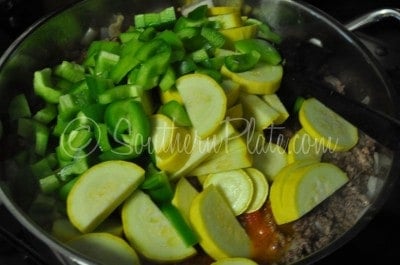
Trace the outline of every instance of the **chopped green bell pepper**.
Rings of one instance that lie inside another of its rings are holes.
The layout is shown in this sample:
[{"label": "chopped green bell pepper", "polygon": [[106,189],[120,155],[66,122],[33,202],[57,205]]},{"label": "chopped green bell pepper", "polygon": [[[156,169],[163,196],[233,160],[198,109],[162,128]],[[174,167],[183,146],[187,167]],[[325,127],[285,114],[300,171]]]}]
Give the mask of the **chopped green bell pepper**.
[{"label": "chopped green bell pepper", "polygon": [[105,77],[109,77],[110,73],[113,68],[118,62],[120,58],[120,56],[116,54],[105,51],[100,51],[97,58],[95,65],[94,71],[95,75]]},{"label": "chopped green bell pepper", "polygon": [[273,46],[269,43],[266,41],[259,39],[243,39],[245,40],[240,40],[235,42],[234,45],[235,49],[241,53],[249,53],[253,51],[257,51],[260,55],[260,61],[262,61],[270,64],[275,65],[279,64],[282,60],[281,56],[274,46]]},{"label": "chopped green bell pepper", "polygon": [[251,69],[254,68],[260,59],[261,56],[259,52],[258,52],[254,50],[248,53],[230,55],[225,57],[225,65],[230,71],[235,72],[243,72]]},{"label": "chopped green bell pepper", "polygon": [[168,7],[160,12],[154,13],[150,13],[138,14],[134,16],[134,24],[136,28],[156,27],[158,29],[162,29],[167,27],[173,23],[176,19],[176,15],[175,10],[173,7]]},{"label": "chopped green bell pepper", "polygon": [[215,48],[221,48],[225,43],[225,37],[217,30],[213,28],[207,27],[203,27],[201,30],[201,36],[202,36]]},{"label": "chopped green bell pepper", "polygon": [[126,85],[122,85],[109,89],[98,95],[98,102],[101,104],[108,104],[115,101],[124,99],[131,98],[139,97],[143,95],[143,89],[141,86],[128,84]]},{"label": "chopped green bell pepper", "polygon": [[108,128],[115,140],[122,140],[122,135],[124,134],[129,135],[130,140],[129,144],[139,147],[147,143],[151,130],[150,122],[141,103],[133,99],[127,99],[125,100],[121,100],[110,103],[105,111],[105,122]]},{"label": "chopped green bell pepper", "polygon": [[166,71],[159,83],[159,87],[160,87],[162,91],[166,91],[173,87],[175,84],[176,79],[176,75],[174,70],[170,65]]},{"label": "chopped green bell pepper", "polygon": [[34,89],[35,94],[37,95],[49,103],[58,103],[59,99],[62,94],[62,92],[54,88],[52,82],[52,70],[49,68],[45,68],[39,71],[35,71],[34,75],[34,79],[33,83]]},{"label": "chopped green bell pepper", "polygon": [[258,25],[259,30],[258,33],[259,37],[277,44],[281,43],[282,39],[280,35],[273,31],[270,26],[263,22],[254,18],[248,18],[245,23],[247,25],[251,25],[253,24]]},{"label": "chopped green bell pepper", "polygon": [[140,62],[136,55],[140,49],[144,44],[145,43],[138,39],[133,39],[128,42],[124,44],[121,53],[121,58],[113,68],[110,73],[110,77],[116,85],[117,84],[121,82],[121,81],[128,73],[130,71],[138,65],[140,64]]},{"label": "chopped green bell pepper", "polygon": [[100,76],[87,75],[86,78],[86,82],[89,92],[90,97],[95,101],[98,101],[98,95],[104,92],[109,89],[113,88],[114,86],[113,82],[111,79],[99,77]]},{"label": "chopped green bell pepper", "polygon": [[154,202],[158,203],[169,202],[172,200],[174,193],[168,177],[164,171],[160,171],[156,169],[151,170],[147,170],[145,179],[141,186],[141,189],[145,190],[150,196]]},{"label": "chopped green bell pepper", "polygon": [[42,192],[45,194],[49,194],[55,191],[61,186],[61,182],[60,181],[55,174],[52,174],[50,175],[40,179],[39,182],[40,187]]},{"label": "chopped green bell pepper", "polygon": [[96,63],[96,59],[101,51],[104,51],[109,52],[115,54],[119,54],[121,49],[120,45],[118,42],[105,40],[99,40],[101,41],[96,41],[92,42],[88,49],[83,65],[87,66],[94,67]]},{"label": "chopped green bell pepper", "polygon": [[94,131],[94,135],[97,142],[97,144],[101,152],[105,152],[111,150],[112,148],[109,140],[108,133],[107,125],[103,123],[97,123],[97,125]]},{"label": "chopped green bell pepper", "polygon": [[133,146],[125,145],[120,145],[122,146],[115,147],[107,151],[101,153],[98,158],[102,161],[117,160],[131,160],[136,158],[140,155],[143,150],[140,147],[139,149]]},{"label": "chopped green bell pepper", "polygon": [[31,111],[27,100],[25,94],[19,94],[12,98],[12,99],[9,106],[8,111],[11,122],[20,118],[27,118],[31,117]]},{"label": "chopped green bell pepper", "polygon": [[61,186],[59,190],[58,191],[58,195],[61,200],[66,201],[69,193],[74,185],[77,181],[80,178],[78,177],[74,177],[74,178],[68,181],[68,182]]},{"label": "chopped green bell pepper", "polygon": [[75,83],[84,79],[85,77],[85,70],[83,66],[73,62],[63,61],[61,64],[56,66],[54,70],[54,74],[59,77],[63,78],[72,83]]},{"label": "chopped green bell pepper", "polygon": [[160,106],[160,113],[164,114],[170,118],[174,121],[176,125],[181,126],[188,126],[188,127],[192,126],[190,119],[183,105],[174,100],[172,100]]},{"label": "chopped green bell pepper", "polygon": [[57,109],[56,105],[47,103],[45,107],[36,112],[36,113],[33,117],[35,120],[44,124],[48,124],[49,123],[55,119],[57,115]]},{"label": "chopped green bell pepper", "polygon": [[171,223],[186,244],[188,246],[192,246],[198,243],[198,238],[194,232],[186,222],[185,220],[177,208],[171,203],[162,203],[159,207],[162,212]]}]

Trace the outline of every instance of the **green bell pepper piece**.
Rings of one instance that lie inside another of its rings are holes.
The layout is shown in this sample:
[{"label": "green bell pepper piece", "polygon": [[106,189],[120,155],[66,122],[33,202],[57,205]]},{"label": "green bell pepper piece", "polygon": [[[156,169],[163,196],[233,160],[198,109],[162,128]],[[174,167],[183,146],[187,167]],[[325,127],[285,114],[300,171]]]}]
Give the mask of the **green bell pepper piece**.
[{"label": "green bell pepper piece", "polygon": [[110,150],[101,153],[98,158],[102,161],[117,160],[131,160],[136,158],[140,155],[142,150],[137,148],[133,146],[125,145],[120,145],[122,146],[115,147]]},{"label": "green bell pepper piece", "polygon": [[135,55],[138,60],[142,62],[145,62],[151,58],[156,54],[165,52],[169,52],[171,51],[171,47],[164,40],[157,38],[154,39],[146,43],[138,49]]},{"label": "green bell pepper piece", "polygon": [[113,81],[110,79],[92,75],[87,75],[85,79],[89,92],[90,96],[94,101],[98,101],[98,95],[104,92],[109,89],[113,88],[114,86]]},{"label": "green bell pepper piece", "polygon": [[120,58],[120,56],[116,54],[105,51],[100,51],[97,58],[95,65],[94,71],[95,75],[104,77],[108,77],[110,72],[113,68],[118,62]]},{"label": "green bell pepper piece", "polygon": [[55,67],[54,71],[54,75],[55,75],[64,79],[72,83],[75,83],[84,79],[85,77],[85,69],[83,66],[73,62],[63,61],[63,62]]},{"label": "green bell pepper piece", "polygon": [[33,117],[35,120],[44,124],[48,124],[49,123],[55,119],[57,115],[57,109],[56,105],[47,103],[44,108],[43,108],[36,112],[36,113]]},{"label": "green bell pepper piece", "polygon": [[175,123],[176,125],[181,126],[188,126],[188,127],[192,126],[190,119],[183,105],[182,105],[178,102],[174,100],[171,100],[161,106],[159,112],[167,116],[172,119]]},{"label": "green bell pepper piece", "polygon": [[262,61],[270,64],[275,65],[279,64],[282,60],[281,56],[274,46],[269,43],[266,41],[258,39],[243,39],[245,40],[240,40],[235,42],[234,45],[235,49],[241,53],[249,53],[252,51],[257,51],[260,55],[260,61]]},{"label": "green bell pepper piece", "polygon": [[167,27],[173,23],[176,19],[176,15],[175,10],[173,7],[169,7],[157,13],[150,13],[138,14],[134,16],[134,24],[136,28],[156,27],[158,29],[163,29]]},{"label": "green bell pepper piece", "polygon": [[96,59],[98,55],[101,51],[104,51],[109,52],[115,54],[119,54],[121,49],[120,45],[118,42],[105,40],[99,40],[101,41],[96,41],[92,42],[88,49],[83,65],[87,66],[94,67],[96,63]]},{"label": "green bell pepper piece", "polygon": [[38,122],[35,122],[35,153],[39,155],[44,156],[47,150],[50,134],[49,128],[46,126]]},{"label": "green bell pepper piece", "polygon": [[156,38],[162,39],[164,41],[170,46],[172,50],[171,59],[170,58],[171,63],[179,61],[183,59],[185,55],[185,52],[182,40],[179,37],[176,33],[170,30],[164,30],[157,35]]},{"label": "green bell pepper piece", "polygon": [[188,55],[190,56],[190,58],[196,63],[202,62],[203,61],[209,59],[209,56],[206,50],[207,49],[202,48],[202,49],[197,50]]},{"label": "green bell pepper piece", "polygon": [[33,83],[34,89],[35,94],[37,95],[49,103],[58,103],[59,99],[62,94],[62,92],[54,88],[52,82],[52,71],[50,68],[46,68],[39,71],[35,71],[34,74],[34,79]]},{"label": "green bell pepper piece", "polygon": [[258,25],[259,30],[258,33],[259,37],[277,44],[281,43],[282,39],[280,35],[273,31],[270,26],[263,22],[254,18],[248,18],[245,23],[245,25],[251,25],[253,24]]},{"label": "green bell pepper piece", "polygon": [[208,22],[207,18],[206,17],[197,19],[197,18],[195,19],[187,17],[182,16],[180,17],[179,17],[174,26],[174,31],[177,32],[183,29],[188,28],[199,28],[203,26],[204,24]]},{"label": "green bell pepper piece", "polygon": [[180,62],[179,61],[178,70],[178,74],[180,75],[184,75],[193,72],[198,68],[195,62],[189,57],[186,58]]},{"label": "green bell pepper piece", "polygon": [[91,122],[100,123],[98,122],[103,122],[104,118],[104,114],[106,107],[107,106],[97,103],[93,104],[92,104],[82,107],[81,110],[83,114],[84,114],[87,119],[91,119],[93,121],[89,121]]},{"label": "green bell pepper piece", "polygon": [[101,152],[105,152],[111,150],[112,148],[109,140],[108,133],[107,125],[103,123],[97,123],[97,125],[94,131],[94,135],[98,146]]},{"label": "green bell pepper piece", "polygon": [[65,165],[56,172],[56,176],[63,182],[68,181],[75,175],[79,175],[85,172],[89,167],[87,159],[87,154],[84,152],[79,152],[79,156],[74,158],[71,162]]},{"label": "green bell pepper piece", "polygon": [[138,40],[146,42],[151,40],[156,36],[157,32],[155,28],[153,27],[146,27],[143,32],[139,35]]},{"label": "green bell pepper piece", "polygon": [[82,152],[86,147],[88,147],[92,140],[92,133],[88,130],[73,130],[69,133],[65,133],[61,134],[59,142],[59,159],[66,161],[74,158],[78,152]]},{"label": "green bell pepper piece", "polygon": [[50,175],[40,179],[39,182],[40,187],[42,192],[45,194],[49,194],[55,191],[60,188],[61,184],[60,180],[59,180],[55,174],[52,174]]},{"label": "green bell pepper piece", "polygon": [[141,103],[133,99],[127,99],[125,100],[121,100],[110,103],[105,111],[105,122],[109,130],[113,136],[116,141],[121,140],[123,134],[129,135],[130,139],[129,144],[138,148],[142,146],[147,143],[149,137],[151,132],[150,122]]},{"label": "green bell pepper piece", "polygon": [[143,33],[138,30],[135,30],[135,31],[128,32],[130,31],[122,32],[119,36],[119,38],[122,44],[124,44],[134,39],[138,39],[141,33]]},{"label": "green bell pepper piece", "polygon": [[176,79],[176,75],[174,70],[170,65],[161,79],[159,83],[159,87],[160,87],[162,91],[166,91],[173,87],[175,85]]},{"label": "green bell pepper piece", "polygon": [[189,12],[187,16],[189,19],[196,20],[203,20],[207,18],[208,12],[208,6],[206,5],[200,5],[193,10]]},{"label": "green bell pepper piece", "polygon": [[173,199],[174,192],[168,178],[167,174],[163,171],[160,171],[155,169],[146,171],[146,176],[144,181],[141,186],[141,189],[145,190],[149,194],[153,201],[157,203],[169,202]]},{"label": "green bell pepper piece", "polygon": [[261,56],[259,52],[258,52],[254,50],[248,53],[230,55],[225,57],[225,66],[230,70],[234,72],[243,72],[251,69],[254,68],[260,59]]},{"label": "green bell pepper piece", "polygon": [[216,82],[221,83],[223,78],[222,79],[222,74],[218,70],[206,68],[200,67],[198,67],[195,71],[195,73],[198,73],[207,75],[213,78]]},{"label": "green bell pepper piece", "polygon": [[114,66],[110,73],[110,77],[113,81],[113,82],[117,84],[121,82],[121,81],[128,73],[130,71],[138,65],[141,63],[137,57],[136,59],[136,55],[138,51],[144,44],[145,43],[138,39],[133,39],[128,42],[124,44],[121,53],[121,57],[117,64]]},{"label": "green bell pepper piece", "polygon": [[220,71],[220,70],[223,65],[225,61],[225,57],[223,56],[217,56],[219,57],[214,57],[204,60],[200,62],[201,65],[206,68],[215,70]]},{"label": "green bell pepper piece", "polygon": [[158,85],[160,77],[164,74],[170,63],[171,53],[170,50],[165,52],[155,54],[154,56],[150,58],[141,65],[138,72],[135,81],[134,79],[134,84],[139,86],[146,90],[150,89]]},{"label": "green bell pepper piece", "polygon": [[186,222],[185,220],[177,208],[171,203],[162,203],[159,207],[162,212],[171,223],[186,244],[188,246],[192,246],[198,243],[198,238],[194,232]]},{"label": "green bell pepper piece", "polygon": [[57,167],[58,163],[55,153],[52,153],[47,156],[37,161],[31,165],[30,166],[32,174],[36,177],[40,177],[45,176],[52,174],[55,168]]},{"label": "green bell pepper piece", "polygon": [[107,90],[99,95],[98,96],[98,102],[101,104],[108,104],[115,101],[124,99],[131,98],[139,97],[143,95],[143,90],[142,86],[128,84],[126,85],[121,85]]},{"label": "green bell pepper piece", "polygon": [[25,94],[19,94],[12,98],[12,99],[9,106],[8,111],[11,122],[20,118],[27,118],[31,117],[31,111],[27,100]]},{"label": "green bell pepper piece", "polygon": [[225,37],[217,30],[213,28],[207,27],[202,27],[201,32],[201,36],[202,36],[210,43],[212,47],[217,48],[221,48],[225,43]]},{"label": "green bell pepper piece", "polygon": [[80,178],[78,177],[74,177],[74,178],[68,181],[68,182],[61,186],[59,190],[58,191],[58,196],[61,200],[66,201],[69,193],[74,185],[77,181]]}]

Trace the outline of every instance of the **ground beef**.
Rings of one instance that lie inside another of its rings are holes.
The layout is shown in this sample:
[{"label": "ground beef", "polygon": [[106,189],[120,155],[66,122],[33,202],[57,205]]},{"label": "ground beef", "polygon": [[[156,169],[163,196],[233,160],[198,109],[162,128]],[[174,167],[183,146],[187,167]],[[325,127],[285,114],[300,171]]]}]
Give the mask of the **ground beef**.
[{"label": "ground beef", "polygon": [[375,144],[373,140],[364,135],[360,135],[360,139],[358,145],[351,150],[347,152],[326,153],[323,158],[324,161],[328,161],[340,167],[347,173],[350,180],[347,184],[309,213],[292,224],[293,233],[290,246],[280,263],[285,264],[292,263],[301,259],[326,246],[339,237],[356,223],[370,204],[370,200],[367,196],[369,178],[373,175],[374,169],[374,160]]}]

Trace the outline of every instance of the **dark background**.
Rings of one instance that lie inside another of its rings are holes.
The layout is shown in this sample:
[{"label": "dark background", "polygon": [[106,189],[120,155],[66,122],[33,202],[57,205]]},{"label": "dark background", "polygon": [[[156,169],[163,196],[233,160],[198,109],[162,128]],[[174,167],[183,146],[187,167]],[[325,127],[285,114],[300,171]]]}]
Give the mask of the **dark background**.
[{"label": "dark background", "polygon": [[[349,264],[349,258],[352,264],[364,264],[368,265],[383,264],[400,264],[400,186],[398,181],[395,185],[386,203],[373,220],[352,240],[333,254],[318,262],[319,265],[340,264]],[[22,0],[0,0],[0,55],[12,41],[23,31],[38,19],[43,16],[67,5],[76,0],[44,0],[40,1]],[[393,19],[388,19],[376,25],[363,28],[360,32],[367,34],[378,42],[380,48],[372,51],[384,65],[386,71],[400,94],[400,22]],[[400,8],[400,0],[368,0],[364,1],[348,0],[325,1],[321,0],[308,0],[307,2],[314,5],[335,18],[340,22],[344,23],[359,15],[378,8],[389,7]],[[13,248],[4,248],[7,243],[0,238],[0,265],[23,264],[36,264],[22,253],[23,262],[12,258]],[[5,226],[13,233],[20,234],[21,232],[17,226],[16,221],[9,215],[2,205],[0,211],[0,226]],[[382,49],[387,52],[382,54]]]}]

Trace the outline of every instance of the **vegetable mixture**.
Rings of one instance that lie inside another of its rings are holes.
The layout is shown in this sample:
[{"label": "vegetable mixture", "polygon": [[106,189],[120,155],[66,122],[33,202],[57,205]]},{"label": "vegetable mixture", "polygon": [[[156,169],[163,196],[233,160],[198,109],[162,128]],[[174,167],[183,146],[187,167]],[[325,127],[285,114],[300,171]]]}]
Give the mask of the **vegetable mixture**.
[{"label": "vegetable mixture", "polygon": [[[143,264],[162,263],[230,265],[235,264],[267,264],[278,262],[289,245],[290,224],[303,217],[347,182],[348,175],[335,164],[321,161],[323,154],[351,150],[358,143],[358,129],[313,98],[300,98],[290,113],[275,92],[279,89],[284,71],[283,59],[278,51],[281,39],[266,23],[246,16],[239,7],[227,6],[212,7],[201,5],[182,15],[171,6],[159,12],[135,15],[131,26],[115,39],[97,40],[91,43],[81,61],[63,61],[58,65],[38,70],[34,74],[33,86],[35,94],[43,103],[39,109],[30,105],[25,94],[16,95],[9,107],[10,120],[17,122],[18,136],[33,149],[22,152],[19,158],[29,161],[31,172],[41,191],[31,208],[43,207],[45,198],[54,198],[57,216],[50,228],[54,236],[79,251],[106,264]],[[285,125],[289,117],[297,117],[302,129],[294,133],[287,145],[267,138],[267,131],[277,125]]]}]

